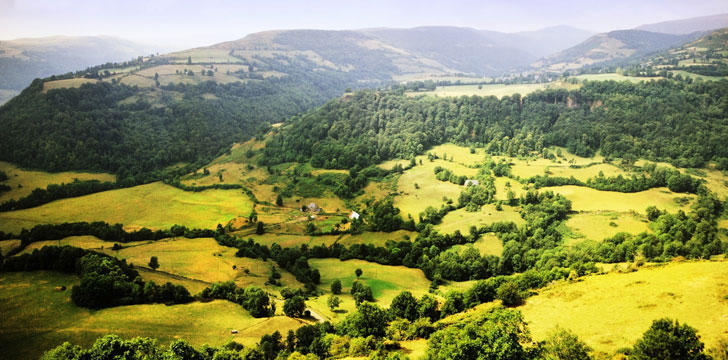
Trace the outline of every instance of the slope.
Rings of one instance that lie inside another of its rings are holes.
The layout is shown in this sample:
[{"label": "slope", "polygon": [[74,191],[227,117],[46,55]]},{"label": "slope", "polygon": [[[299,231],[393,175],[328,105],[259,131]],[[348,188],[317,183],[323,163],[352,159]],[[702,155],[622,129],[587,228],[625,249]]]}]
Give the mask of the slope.
[{"label": "slope", "polygon": [[680,35],[663,34],[639,30],[618,30],[593,36],[578,45],[540,60],[532,64],[533,67],[541,70],[557,72],[587,67],[612,65],[622,63],[677,46],[698,38],[698,34]]}]

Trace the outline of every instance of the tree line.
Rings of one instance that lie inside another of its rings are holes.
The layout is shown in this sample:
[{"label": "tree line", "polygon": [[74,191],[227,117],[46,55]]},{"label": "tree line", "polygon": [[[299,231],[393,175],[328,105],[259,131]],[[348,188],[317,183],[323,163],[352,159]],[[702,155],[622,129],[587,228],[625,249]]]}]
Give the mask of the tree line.
[{"label": "tree line", "polygon": [[180,285],[173,285],[169,282],[160,286],[151,281],[143,282],[137,271],[126,262],[104,254],[69,246],[58,247],[54,246],[45,246],[39,250],[35,248],[33,252],[2,259],[0,270],[5,272],[20,271],[50,270],[76,274],[81,278],[80,285],[74,285],[71,290],[71,300],[78,306],[94,309],[126,305],[153,303],[178,304],[191,302],[193,299],[186,288]]},{"label": "tree line", "polygon": [[719,110],[728,93],[728,81],[706,82],[689,84],[666,80],[659,80],[634,84],[626,82],[586,82],[577,90],[551,89],[532,93],[524,97],[517,94],[499,99],[494,97],[416,98],[403,95],[401,91],[362,91],[345,98],[333,100],[305,114],[292,117],[266,147],[261,163],[265,165],[289,162],[309,162],[316,167],[348,169],[356,165],[362,168],[393,158],[411,158],[432,146],[447,142],[485,147],[490,153],[517,156],[542,151],[549,146],[562,146],[578,156],[591,156],[597,151],[608,158],[630,157],[669,162],[680,167],[702,167],[708,162],[728,158],[728,150],[712,145],[728,135],[728,118]]}]

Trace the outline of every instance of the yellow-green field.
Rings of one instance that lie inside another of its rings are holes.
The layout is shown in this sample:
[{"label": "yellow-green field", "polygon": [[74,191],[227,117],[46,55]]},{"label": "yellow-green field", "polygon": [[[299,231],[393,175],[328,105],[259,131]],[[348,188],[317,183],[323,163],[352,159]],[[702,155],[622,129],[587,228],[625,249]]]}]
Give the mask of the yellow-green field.
[{"label": "yellow-green field", "polygon": [[100,82],[95,79],[79,78],[71,78],[73,79],[68,79],[49,81],[45,81],[43,84],[43,92],[45,92],[56,89],[69,88],[77,88],[84,84],[89,83],[95,83]]},{"label": "yellow-green field", "polygon": [[689,77],[695,79],[693,80],[700,79],[707,81],[717,81],[728,78],[728,77],[716,76],[712,76],[702,75],[691,73],[687,71],[681,70],[670,70],[670,72],[674,75],[672,76],[680,75],[684,78],[685,78]]},{"label": "yellow-green field", "polygon": [[647,81],[659,79],[661,78],[657,77],[652,77],[650,78],[646,77],[642,77],[626,76],[614,73],[609,73],[605,74],[587,74],[569,77],[584,81],[582,80],[597,81],[608,81],[612,80],[617,81],[628,81],[632,82],[637,83],[641,81]]},{"label": "yellow-green field", "polygon": [[37,224],[83,221],[105,221],[112,224],[121,222],[128,230],[146,227],[154,229],[166,229],[175,224],[184,225],[191,228],[214,228],[219,223],[223,224],[236,217],[249,215],[252,209],[252,204],[249,198],[239,190],[221,190],[213,189],[200,192],[187,192],[159,182],[150,184],[98,193],[80,197],[56,201],[34,208],[0,213],[0,228],[7,232],[19,233],[22,228],[30,228]]},{"label": "yellow-green field", "polygon": [[[408,214],[417,221],[420,213],[430,206],[437,208],[444,203],[443,196],[456,201],[464,187],[445,181],[436,180],[434,170],[437,165],[448,169],[458,175],[474,176],[477,172],[477,169],[466,167],[456,162],[445,161],[441,159],[435,160],[431,162],[424,157],[417,157],[418,165],[411,169],[406,171],[400,176],[397,184],[397,188],[401,195],[397,196],[394,202],[394,206],[399,208],[402,212],[403,218],[407,219]],[[424,158],[422,165],[419,165],[419,158]],[[415,188],[416,183],[419,188]]]},{"label": "yellow-green field", "polygon": [[728,299],[723,298],[728,294],[728,262],[687,262],[669,264],[661,267],[643,268],[636,272],[624,274],[614,273],[587,277],[576,283],[559,283],[540,291],[539,295],[529,298],[521,309],[535,339],[542,340],[556,325],[571,330],[596,351],[612,354],[620,347],[631,347],[649,327],[653,320],[664,317],[676,319],[697,329],[702,340],[708,348],[715,345],[719,337],[725,337],[728,327]]},{"label": "yellow-green field", "polygon": [[[237,249],[220,245],[212,238],[189,239],[185,238],[173,238],[123,248],[117,252],[108,247],[103,251],[138,266],[147,267],[151,256],[157,256],[160,266],[156,271],[169,273],[191,279],[201,280],[209,283],[234,280],[239,287],[254,285],[264,287],[270,273],[270,267],[275,264],[271,261],[266,262],[258,259],[242,258],[235,257]],[[282,276],[281,281],[284,286],[293,287],[301,286],[289,272],[281,271]],[[143,277],[150,272],[143,272]]]},{"label": "yellow-green field", "polygon": [[633,212],[643,213],[648,206],[655,206],[659,209],[663,209],[671,212],[675,212],[680,209],[688,212],[690,208],[690,204],[682,205],[677,204],[674,199],[684,197],[694,199],[696,195],[686,194],[677,194],[670,191],[666,188],[655,188],[640,192],[634,193],[623,193],[607,191],[601,191],[579,186],[559,186],[543,188],[541,191],[549,190],[563,195],[568,199],[572,201],[572,209],[575,211],[600,211]]},{"label": "yellow-green field", "polygon": [[[470,148],[449,143],[435,146],[425,152],[435,154],[441,157],[447,156],[447,159],[466,166],[474,166],[484,162],[486,156],[483,148],[474,148],[474,153],[470,153]],[[426,160],[426,155],[423,160],[423,162]]]},{"label": "yellow-green field", "polygon": [[462,245],[457,245],[452,248],[459,252],[463,249],[470,247],[474,248],[480,252],[481,256],[490,255],[500,256],[504,247],[502,242],[495,233],[489,233],[481,236],[475,243]]},{"label": "yellow-green field", "polygon": [[[569,177],[573,176],[577,179],[584,181],[591,177],[597,177],[601,171],[604,176],[608,177],[620,175],[627,176],[628,173],[613,165],[609,164],[601,163],[601,160],[588,158],[578,158],[571,155],[568,160],[560,159],[556,161],[540,158],[528,160],[496,156],[495,159],[506,159],[512,164],[511,173],[522,178],[527,178],[546,175],[557,177]],[[596,164],[580,168],[570,168],[572,160],[574,164],[583,166],[596,162]]]},{"label": "yellow-green field", "polygon": [[495,96],[500,98],[505,96],[509,96],[517,93],[524,96],[537,90],[550,89],[573,89],[578,87],[578,85],[560,82],[551,82],[553,83],[535,84],[511,84],[513,85],[499,84],[471,85],[460,85],[438,86],[434,91],[412,92],[406,93],[411,96],[426,95],[451,97],[464,96]]},{"label": "yellow-green field", "polygon": [[34,242],[25,247],[19,254],[29,253],[36,249],[40,249],[46,246],[72,246],[85,249],[95,249],[112,248],[113,243],[101,240],[93,236],[73,236],[62,239]]},{"label": "yellow-green field", "polygon": [[[257,319],[253,318],[240,306],[230,302],[217,300],[212,302],[170,306],[160,304],[125,306],[93,311],[77,307],[70,301],[70,291],[55,291],[56,286],[70,286],[79,282],[77,276],[48,272],[0,273],[0,346],[3,350],[3,357],[28,359],[37,358],[45,351],[67,341],[87,347],[98,337],[111,333],[127,338],[141,336],[156,338],[163,345],[177,339],[185,339],[195,346],[206,344],[220,346],[232,340],[251,346],[258,342],[261,336],[275,329],[285,334],[289,329],[295,329],[303,325],[304,321],[283,316]],[[238,335],[229,334],[232,329],[240,330]]]},{"label": "yellow-green field", "polygon": [[382,232],[366,232],[354,235],[350,234],[332,235],[314,236],[291,234],[284,234],[268,233],[261,235],[254,235],[244,236],[245,239],[251,238],[258,243],[269,246],[275,243],[283,247],[296,247],[305,244],[310,247],[318,245],[322,245],[329,246],[335,243],[338,243],[348,247],[353,244],[372,244],[378,246],[384,246],[388,240],[397,241],[415,240],[417,233],[404,230],[399,230],[390,233]]},{"label": "yellow-green field", "polygon": [[521,217],[517,208],[506,205],[502,206],[502,211],[497,211],[494,204],[490,204],[482,207],[480,211],[474,212],[469,212],[464,208],[453,211],[449,213],[442,219],[442,223],[436,226],[436,229],[443,234],[448,234],[453,233],[458,230],[465,235],[469,234],[470,227],[474,225],[478,227],[496,222],[514,222],[519,225],[526,223]]},{"label": "yellow-green field", "polygon": [[22,169],[13,164],[5,162],[0,162],[0,171],[5,172],[9,178],[4,184],[9,186],[11,190],[7,192],[0,193],[0,203],[8,200],[21,198],[29,195],[34,189],[39,188],[45,189],[50,184],[71,183],[74,179],[83,180],[98,180],[104,182],[115,182],[115,176],[110,174],[102,173],[74,172],[49,173],[47,172]]},{"label": "yellow-green field", "polygon": [[644,216],[633,213],[595,212],[593,213],[578,213],[570,216],[566,222],[566,226],[579,235],[584,236],[577,239],[570,239],[570,243],[577,241],[586,239],[600,241],[607,237],[611,237],[620,232],[625,232],[633,234],[637,234],[645,231],[649,231],[647,220]]},{"label": "yellow-green field", "polygon": [[0,241],[0,252],[2,255],[6,255],[12,250],[20,246],[21,242],[20,240],[16,239],[12,239],[10,240],[6,240]]},{"label": "yellow-green field", "polygon": [[362,269],[363,273],[360,279],[363,283],[371,286],[374,297],[378,305],[384,307],[389,307],[392,299],[402,291],[410,291],[417,299],[428,292],[430,282],[425,277],[421,270],[408,268],[403,266],[388,266],[360,260],[353,260],[341,261],[337,259],[312,259],[308,261],[312,268],[318,269],[321,275],[321,283],[318,289],[325,294],[307,302],[310,306],[323,315],[331,319],[336,317],[343,318],[340,314],[333,314],[326,305],[327,296],[331,294],[330,289],[331,283],[338,278],[343,284],[342,294],[339,296],[343,302],[340,307],[349,313],[355,310],[354,300],[349,293],[352,285],[356,278],[355,273],[356,268]]},{"label": "yellow-green field", "polygon": [[515,180],[505,177],[495,177],[494,182],[496,189],[495,200],[507,200],[508,191],[512,191],[516,197],[520,197],[521,195],[526,193],[526,185],[524,185]]}]

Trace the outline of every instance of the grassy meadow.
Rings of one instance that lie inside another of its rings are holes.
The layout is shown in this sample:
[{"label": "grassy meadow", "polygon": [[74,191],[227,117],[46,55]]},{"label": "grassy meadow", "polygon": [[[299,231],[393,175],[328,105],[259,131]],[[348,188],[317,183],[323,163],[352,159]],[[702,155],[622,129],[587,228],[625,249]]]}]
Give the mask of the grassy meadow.
[{"label": "grassy meadow", "polygon": [[607,237],[611,237],[621,232],[636,234],[649,230],[646,217],[633,213],[599,212],[586,213],[582,212],[569,216],[565,224],[576,236],[567,236],[567,243],[571,243],[586,239],[600,241]]},{"label": "grassy meadow", "polygon": [[[606,191],[602,191],[584,187],[574,186],[558,186],[544,188],[544,190],[549,190],[562,195],[572,201],[572,209],[575,211],[586,211],[590,212],[599,211],[630,212],[644,213],[645,209],[649,206],[655,206],[659,209],[663,209],[673,213],[679,210],[689,211],[691,202],[697,196],[690,194],[680,194],[674,193],[665,188],[655,188],[640,192],[632,193],[625,193]],[[675,201],[676,198],[690,198],[687,204],[682,205]]]},{"label": "grassy meadow", "polygon": [[542,340],[556,325],[571,330],[596,351],[612,354],[619,348],[632,345],[649,327],[653,320],[664,317],[674,318],[697,329],[707,348],[715,345],[720,337],[725,337],[727,328],[728,299],[724,298],[728,292],[728,267],[725,261],[673,263],[641,269],[635,272],[625,274],[615,273],[587,277],[575,283],[561,282],[540,291],[538,295],[527,299],[526,304],[520,308],[535,339]]},{"label": "grassy meadow", "polygon": [[469,212],[464,208],[453,211],[447,214],[442,220],[441,224],[437,225],[436,228],[439,232],[446,234],[453,233],[458,230],[465,235],[469,234],[470,227],[474,225],[478,227],[496,222],[514,222],[520,226],[525,224],[525,220],[522,219],[517,208],[506,205],[502,205],[502,211],[497,211],[494,204],[489,204],[482,207],[480,211],[474,212]]},{"label": "grassy meadow", "polygon": [[552,89],[572,89],[578,87],[578,85],[560,82],[553,82],[549,83],[521,84],[496,84],[474,85],[457,85],[439,86],[433,91],[408,92],[408,95],[413,96],[421,95],[453,97],[464,96],[495,96],[500,98],[518,93],[522,96],[526,95],[537,90]]},{"label": "grassy meadow", "polygon": [[30,228],[37,224],[70,222],[77,221],[104,221],[112,224],[121,223],[128,229],[137,229],[143,227],[155,229],[166,229],[175,224],[184,225],[191,228],[214,228],[219,223],[224,224],[236,217],[247,217],[252,210],[252,204],[249,198],[239,190],[221,190],[213,189],[200,192],[187,192],[159,182],[145,185],[103,192],[75,198],[59,200],[34,208],[0,213],[0,228],[7,232],[19,233],[22,228]]},{"label": "grassy meadow", "polygon": [[417,157],[418,165],[404,172],[398,179],[397,186],[400,195],[395,197],[394,206],[401,210],[403,218],[410,216],[417,221],[420,212],[424,211],[429,205],[438,208],[444,203],[443,197],[449,198],[456,202],[463,188],[464,187],[445,181],[436,180],[434,170],[437,165],[448,169],[458,175],[474,176],[477,172],[477,169],[467,167],[460,164],[455,161],[447,161],[440,159],[430,162],[425,156],[420,166],[419,161],[421,157]]},{"label": "grassy meadow", "polygon": [[[126,306],[97,310],[89,310],[75,306],[70,299],[70,291],[55,291],[56,286],[70,286],[79,282],[77,276],[50,272],[39,271],[27,273],[0,273],[0,346],[3,350],[3,358],[39,358],[42,353],[66,341],[87,347],[97,338],[109,333],[116,334],[126,338],[141,336],[157,338],[160,343],[166,345],[175,339],[185,339],[196,347],[205,344],[219,346],[233,340],[249,346],[258,342],[261,336],[276,328],[284,334],[290,329],[296,329],[307,322],[281,316],[257,319],[253,318],[240,306],[230,302],[217,300],[207,303],[194,302],[190,304],[170,306],[159,304]],[[230,335],[232,329],[240,330],[238,335]]]},{"label": "grassy meadow", "polygon": [[116,180],[114,175],[105,173],[75,172],[67,172],[51,173],[40,171],[23,169],[11,163],[0,161],[0,171],[4,172],[8,175],[8,180],[2,183],[12,188],[7,192],[0,192],[0,203],[4,202],[11,199],[18,199],[29,195],[34,189],[39,188],[45,189],[48,185],[53,184],[69,183],[77,179],[81,181],[86,180],[98,180],[104,182],[113,182]]},{"label": "grassy meadow", "polygon": [[[160,266],[157,271],[171,274],[194,280],[198,280],[209,283],[233,280],[240,288],[252,285],[264,287],[270,273],[270,267],[275,264],[271,261],[263,261],[258,259],[242,258],[235,257],[236,249],[219,245],[213,238],[207,238],[189,239],[185,238],[175,238],[129,246],[117,251],[106,248],[104,252],[134,264],[146,267],[151,256],[157,256]],[[301,286],[290,273],[281,270],[281,281],[284,286],[293,287]],[[143,278],[156,272],[147,271],[141,274]],[[276,289],[270,289],[273,293]]]},{"label": "grassy meadow", "polygon": [[355,310],[355,303],[349,292],[356,277],[355,272],[357,268],[362,269],[363,273],[360,279],[363,283],[371,286],[374,297],[378,305],[387,308],[394,297],[402,291],[410,291],[417,299],[429,291],[430,282],[425,277],[421,270],[408,268],[401,266],[387,266],[361,260],[353,260],[341,261],[337,259],[312,259],[308,261],[312,268],[318,269],[321,275],[321,283],[318,290],[325,294],[307,302],[314,309],[326,317],[343,319],[345,314],[331,312],[326,304],[332,282],[337,279],[342,282],[343,288],[340,297],[342,301],[340,308],[350,313]]},{"label": "grassy meadow", "polygon": [[490,233],[482,235],[476,242],[470,244],[460,245],[456,245],[451,248],[460,251],[463,249],[472,247],[479,251],[481,256],[490,255],[500,256],[503,250],[503,244],[502,242],[495,233]]},{"label": "grassy meadow", "polygon": [[575,76],[569,78],[576,79],[581,81],[585,80],[594,81],[628,81],[632,82],[637,83],[641,81],[649,81],[655,79],[660,79],[660,77],[654,77],[650,78],[644,77],[638,77],[621,75],[616,73],[607,73],[603,74],[586,74]]}]

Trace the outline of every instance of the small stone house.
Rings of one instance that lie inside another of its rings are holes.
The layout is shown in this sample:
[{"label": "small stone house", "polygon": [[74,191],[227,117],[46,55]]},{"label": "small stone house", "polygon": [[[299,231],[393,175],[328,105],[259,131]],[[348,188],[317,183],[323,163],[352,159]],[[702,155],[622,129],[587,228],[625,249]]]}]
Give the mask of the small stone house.
[{"label": "small stone house", "polygon": [[479,180],[469,179],[465,181],[464,186],[478,186],[479,184]]},{"label": "small stone house", "polygon": [[360,214],[355,211],[351,211],[348,217],[350,220],[359,219],[360,215]]}]

